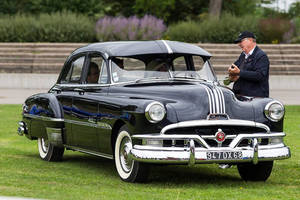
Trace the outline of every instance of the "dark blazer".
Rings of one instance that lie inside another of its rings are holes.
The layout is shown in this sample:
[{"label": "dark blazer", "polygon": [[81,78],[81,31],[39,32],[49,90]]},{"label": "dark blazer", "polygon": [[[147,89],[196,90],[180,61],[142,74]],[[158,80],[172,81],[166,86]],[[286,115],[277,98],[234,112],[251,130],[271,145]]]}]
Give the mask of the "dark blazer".
[{"label": "dark blazer", "polygon": [[247,96],[260,97],[269,97],[269,60],[265,52],[261,50],[257,45],[252,54],[245,60],[245,54],[242,52],[238,59],[234,64],[240,68],[240,78],[234,83],[233,88],[234,93]]}]

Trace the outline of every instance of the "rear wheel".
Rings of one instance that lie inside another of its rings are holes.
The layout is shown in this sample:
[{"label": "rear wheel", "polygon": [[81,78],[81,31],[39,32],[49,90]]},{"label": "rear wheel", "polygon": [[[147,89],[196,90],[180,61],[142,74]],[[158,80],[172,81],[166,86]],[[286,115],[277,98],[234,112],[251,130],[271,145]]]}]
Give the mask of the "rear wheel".
[{"label": "rear wheel", "polygon": [[132,149],[132,142],[128,129],[126,125],[125,125],[120,128],[115,144],[115,148],[114,152],[115,162],[116,169],[120,177],[123,181],[130,182],[142,182],[146,181],[148,174],[148,167],[145,163],[140,163],[129,158],[129,154],[131,149]]},{"label": "rear wheel", "polygon": [[61,161],[63,156],[64,151],[64,147],[58,147],[48,142],[48,140],[44,138],[38,138],[38,148],[41,159],[48,161]]},{"label": "rear wheel", "polygon": [[255,165],[251,163],[241,164],[237,165],[238,170],[240,175],[243,180],[248,181],[266,181],[269,177],[271,174],[272,169],[273,165],[273,161],[268,161],[266,162],[259,162],[259,163]]}]

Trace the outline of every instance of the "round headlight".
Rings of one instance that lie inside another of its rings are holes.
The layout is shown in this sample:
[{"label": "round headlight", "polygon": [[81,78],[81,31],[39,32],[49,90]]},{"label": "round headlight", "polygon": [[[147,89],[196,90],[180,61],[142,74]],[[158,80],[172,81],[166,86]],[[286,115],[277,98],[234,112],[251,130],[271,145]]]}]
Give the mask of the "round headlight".
[{"label": "round headlight", "polygon": [[156,123],[162,120],[164,117],[166,113],[166,111],[164,107],[161,103],[157,102],[152,102],[146,107],[145,111],[145,115],[148,121],[152,123]]},{"label": "round headlight", "polygon": [[276,101],[271,101],[273,102],[268,103],[265,108],[265,111],[264,111],[267,118],[272,121],[276,122],[282,119],[284,115],[284,107],[280,102]]}]

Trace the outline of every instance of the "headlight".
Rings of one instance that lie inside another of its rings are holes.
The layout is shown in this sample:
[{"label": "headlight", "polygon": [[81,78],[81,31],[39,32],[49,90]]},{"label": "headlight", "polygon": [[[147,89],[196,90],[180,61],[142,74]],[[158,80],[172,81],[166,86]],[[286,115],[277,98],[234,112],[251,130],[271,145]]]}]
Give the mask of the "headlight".
[{"label": "headlight", "polygon": [[148,121],[152,123],[156,123],[162,120],[164,117],[166,113],[166,111],[164,107],[161,103],[157,102],[152,102],[146,107],[145,111],[145,115]]},{"label": "headlight", "polygon": [[265,108],[264,112],[266,117],[270,120],[276,122],[282,119],[284,115],[284,107],[280,102],[276,101],[271,101],[273,102],[268,103]]}]

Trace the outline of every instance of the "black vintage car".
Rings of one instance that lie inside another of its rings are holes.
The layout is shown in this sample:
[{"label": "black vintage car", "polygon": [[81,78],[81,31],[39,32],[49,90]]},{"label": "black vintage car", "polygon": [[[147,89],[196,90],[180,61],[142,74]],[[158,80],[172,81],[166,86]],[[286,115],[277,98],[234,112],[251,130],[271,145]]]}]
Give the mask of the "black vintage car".
[{"label": "black vintage car", "polygon": [[235,164],[243,180],[264,181],[270,176],[274,160],[290,158],[290,151],[283,141],[284,134],[283,129],[284,106],[279,102],[270,98],[258,98],[242,96],[236,96],[230,89],[219,84],[209,61],[211,55],[200,47],[185,43],[161,40],[155,41],[110,42],[90,44],[74,51],[67,59],[56,84],[46,93],[30,96],[23,105],[23,119],[19,123],[18,133],[32,140],[37,140],[40,157],[47,161],[56,161],[61,160],[65,149],[78,151],[115,160],[116,169],[121,179],[129,182],[142,181],[146,179],[149,169],[149,163],[170,164],[186,164],[191,165],[205,163],[216,163],[225,168]]}]

